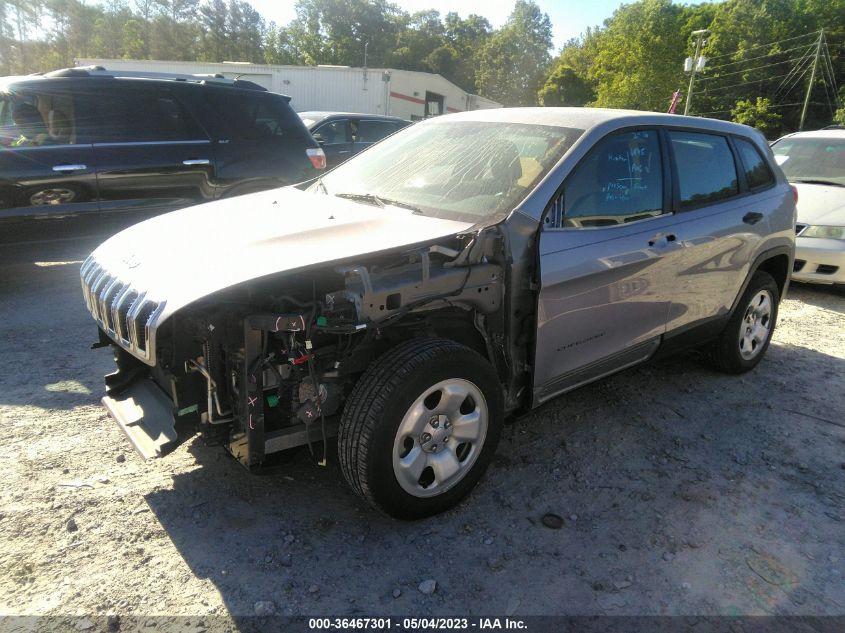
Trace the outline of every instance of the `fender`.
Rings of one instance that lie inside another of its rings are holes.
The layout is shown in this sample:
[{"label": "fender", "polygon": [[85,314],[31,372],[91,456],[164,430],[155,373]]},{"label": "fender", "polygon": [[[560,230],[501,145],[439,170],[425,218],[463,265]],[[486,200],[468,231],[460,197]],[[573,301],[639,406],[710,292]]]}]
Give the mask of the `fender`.
[{"label": "fender", "polygon": [[788,257],[787,276],[780,294],[780,301],[785,296],[789,286],[794,257],[794,245],[790,246],[782,245],[762,251],[755,259],[732,304],[729,314],[733,314],[752,277],[759,269],[764,262],[776,256],[785,255]]}]

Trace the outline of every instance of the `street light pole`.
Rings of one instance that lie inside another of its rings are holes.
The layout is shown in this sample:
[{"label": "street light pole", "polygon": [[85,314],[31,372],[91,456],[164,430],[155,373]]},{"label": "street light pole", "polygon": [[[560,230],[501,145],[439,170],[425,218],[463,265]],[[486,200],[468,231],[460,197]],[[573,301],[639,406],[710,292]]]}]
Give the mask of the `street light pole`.
[{"label": "street light pole", "polygon": [[695,52],[690,73],[690,79],[684,109],[684,116],[688,115],[690,108],[693,94],[695,77],[699,64],[701,49],[703,45],[704,36],[710,32],[706,29],[704,29],[693,31],[692,35],[697,36]]}]

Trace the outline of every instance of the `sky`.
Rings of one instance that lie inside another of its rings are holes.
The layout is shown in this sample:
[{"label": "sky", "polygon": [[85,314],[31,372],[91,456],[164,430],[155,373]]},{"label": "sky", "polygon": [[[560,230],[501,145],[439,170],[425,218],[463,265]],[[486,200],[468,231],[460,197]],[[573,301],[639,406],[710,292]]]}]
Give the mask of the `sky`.
[{"label": "sky", "polygon": [[[621,4],[621,0],[536,0],[541,9],[549,15],[552,24],[555,50],[559,49],[567,40],[580,34],[588,27],[599,25]],[[453,10],[464,17],[474,12],[489,19],[493,27],[499,27],[504,23],[514,6],[514,0],[487,0],[483,2],[469,2],[458,0],[391,0],[409,13],[430,8],[437,10],[443,15]],[[295,17],[295,0],[246,0],[259,11],[266,20],[271,20],[281,25],[286,24]]]}]

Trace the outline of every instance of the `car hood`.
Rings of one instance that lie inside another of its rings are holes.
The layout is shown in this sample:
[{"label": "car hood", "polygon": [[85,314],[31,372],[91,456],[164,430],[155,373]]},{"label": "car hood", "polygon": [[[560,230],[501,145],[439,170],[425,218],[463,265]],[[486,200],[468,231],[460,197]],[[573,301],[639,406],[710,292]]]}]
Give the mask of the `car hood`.
[{"label": "car hood", "polygon": [[166,304],[156,320],[158,324],[179,309],[198,299],[248,280],[427,242],[454,235],[469,228],[472,224],[422,216],[398,207],[380,208],[321,194],[308,193],[292,188],[283,188],[190,207],[141,222],[111,237],[92,253],[92,258],[110,274],[152,299]]},{"label": "car hood", "polygon": [[798,191],[798,199],[797,208],[798,214],[797,221],[802,224],[837,226],[845,226],[845,187],[806,183],[792,183]]}]

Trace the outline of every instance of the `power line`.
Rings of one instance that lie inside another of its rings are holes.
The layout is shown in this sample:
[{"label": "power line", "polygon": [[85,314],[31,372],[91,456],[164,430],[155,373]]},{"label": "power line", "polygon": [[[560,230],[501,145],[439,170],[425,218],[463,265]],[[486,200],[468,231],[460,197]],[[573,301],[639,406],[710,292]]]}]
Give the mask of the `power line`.
[{"label": "power line", "polygon": [[[779,104],[775,104],[767,106],[771,109],[775,108],[779,108],[790,107],[798,105],[802,105],[802,102],[793,102],[795,103]],[[705,112],[699,114],[712,114],[729,113],[733,112],[733,109],[726,110],[722,110]],[[824,105],[817,102],[813,102],[813,105]]]},{"label": "power line", "polygon": [[[813,32],[802,35],[775,41],[770,43],[757,45],[743,50],[745,52],[760,48],[795,40],[820,34],[820,31],[815,31]],[[711,59],[718,59],[737,54],[736,52],[732,53],[727,53],[709,58]]]},{"label": "power line", "polygon": [[791,72],[755,80],[741,82],[726,86],[719,86],[715,88],[703,87],[703,95],[707,96],[708,94],[720,92],[733,88],[770,81],[790,75],[792,71]]},{"label": "power line", "polygon": [[751,72],[773,66],[781,65],[805,59],[805,56],[780,61],[751,68],[738,70],[739,71],[733,71],[729,73],[725,73],[714,77],[706,77],[700,80],[700,82],[711,81],[734,75]]},{"label": "power line", "polygon": [[774,52],[768,54],[736,61],[731,62],[717,66],[709,67],[706,70],[711,71],[730,66],[757,60],[801,49],[811,50],[813,45],[806,45],[806,44]]},{"label": "power line", "polygon": [[790,86],[781,93],[781,89],[792,79],[789,78],[785,79],[778,87],[775,91],[773,98],[777,98],[781,94],[786,95],[790,93],[811,67],[812,57],[807,57],[805,60],[795,66],[793,70],[795,71],[795,77]]}]

